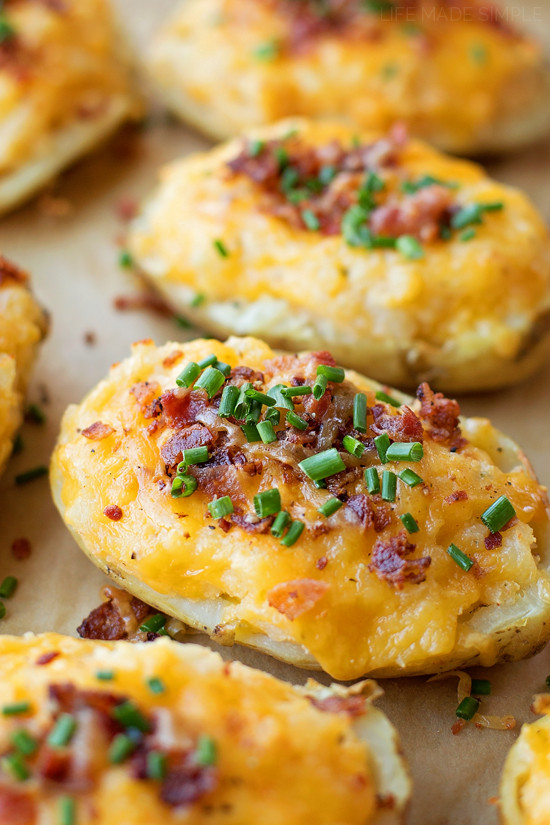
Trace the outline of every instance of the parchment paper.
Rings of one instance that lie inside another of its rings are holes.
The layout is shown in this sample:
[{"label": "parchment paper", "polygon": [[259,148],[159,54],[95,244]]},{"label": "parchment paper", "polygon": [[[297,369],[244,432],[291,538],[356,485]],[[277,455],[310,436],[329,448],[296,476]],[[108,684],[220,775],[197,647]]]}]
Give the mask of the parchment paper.
[{"label": "parchment paper", "polygon": [[[25,450],[12,461],[0,484],[0,576],[15,574],[21,582],[0,631],[14,633],[52,630],[72,634],[82,618],[99,603],[99,591],[106,581],[77,548],[54,509],[45,478],[20,489],[13,484],[14,474],[48,461],[64,408],[84,395],[107,371],[110,364],[127,356],[131,342],[150,336],[158,343],[186,337],[173,321],[144,312],[119,313],[113,307],[113,297],[135,291],[129,276],[118,267],[116,240],[122,229],[114,210],[121,198],[141,198],[155,184],[157,167],[174,157],[209,145],[204,139],[161,115],[134,143],[135,152],[124,151],[126,140],[122,137],[65,175],[55,188],[58,206],[70,205],[70,214],[58,217],[47,216],[40,200],[0,222],[0,250],[33,273],[36,291],[53,316],[51,334],[42,351],[31,390],[31,400],[39,401],[47,394],[47,425],[24,427]],[[456,705],[456,681],[427,685],[426,679],[386,680],[381,705],[399,730],[412,772],[415,789],[407,825],[495,825],[498,811],[488,800],[497,795],[501,766],[522,722],[535,718],[529,710],[533,693],[543,690],[545,678],[550,671],[550,648],[530,661],[474,672],[492,679],[493,694],[485,705],[486,712],[514,714],[519,722],[515,732],[483,731],[470,727],[457,736],[450,734]],[[502,393],[460,399],[465,414],[486,415],[526,448],[543,483],[550,484],[550,368],[533,381]],[[550,140],[518,156],[488,165],[498,179],[524,187],[546,217],[550,217]],[[138,47],[146,41],[157,22],[174,6],[174,0],[115,0],[121,16]],[[536,5],[514,5],[512,12],[550,45],[550,0],[542,0]],[[237,647],[220,651],[295,682],[303,682],[308,674]],[[34,546],[30,560],[16,561],[9,550],[14,539],[27,536]],[[97,341],[92,347],[84,342],[85,332],[94,332]]]}]

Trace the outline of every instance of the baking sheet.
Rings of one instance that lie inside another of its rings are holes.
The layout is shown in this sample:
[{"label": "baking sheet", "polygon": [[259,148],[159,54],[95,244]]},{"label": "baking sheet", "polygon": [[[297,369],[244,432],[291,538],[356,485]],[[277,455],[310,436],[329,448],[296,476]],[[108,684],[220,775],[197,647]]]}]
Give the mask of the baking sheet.
[{"label": "baking sheet", "polygon": [[[53,630],[74,635],[80,620],[99,603],[99,591],[106,580],[81,553],[65,529],[51,501],[45,478],[18,489],[12,480],[18,472],[48,462],[65,405],[78,400],[106,373],[110,364],[127,356],[131,342],[150,336],[158,343],[188,337],[173,321],[144,311],[120,313],[113,308],[114,297],[136,291],[129,275],[117,266],[117,238],[123,229],[115,210],[122,199],[142,198],[154,184],[158,166],[174,157],[209,145],[203,138],[158,113],[151,127],[135,138],[119,137],[112,144],[65,175],[50,194],[0,222],[0,250],[33,273],[37,295],[52,314],[52,328],[35,373],[30,401],[46,402],[47,424],[42,427],[27,425],[24,430],[25,450],[13,459],[0,483],[0,576],[17,575],[21,583],[1,630],[10,633]],[[456,700],[456,680],[429,685],[424,678],[382,681],[385,695],[380,704],[399,730],[414,778],[414,794],[407,825],[496,825],[497,809],[489,800],[498,793],[498,782],[504,758],[522,723],[534,718],[529,709],[533,693],[543,690],[545,678],[550,671],[550,648],[527,662],[474,672],[492,679],[493,693],[486,705],[487,712],[513,714],[519,722],[515,733],[466,728],[458,737],[451,734]],[[543,483],[550,485],[550,372],[550,367],[530,383],[497,394],[460,399],[467,415],[486,415],[526,448]],[[489,164],[491,172],[500,180],[525,187],[545,216],[550,218],[550,139],[519,156]],[[157,22],[175,5],[173,0],[115,0],[121,16],[137,46],[146,41]],[[220,651],[227,658],[237,658],[297,683],[310,675],[239,647]],[[550,53],[550,0],[535,5],[513,5],[513,17],[546,38]],[[34,547],[31,559],[15,561],[10,550],[14,538],[27,537]],[[86,333],[95,335],[94,345],[85,342]]]}]

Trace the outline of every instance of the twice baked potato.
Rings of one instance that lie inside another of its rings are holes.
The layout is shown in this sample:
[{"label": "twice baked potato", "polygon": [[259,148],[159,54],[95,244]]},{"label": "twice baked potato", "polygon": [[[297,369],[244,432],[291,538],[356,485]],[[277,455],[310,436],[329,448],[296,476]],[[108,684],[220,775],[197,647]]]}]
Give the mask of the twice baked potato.
[{"label": "twice baked potato", "polygon": [[[334,686],[328,689],[311,681],[299,688],[237,663],[224,663],[220,656],[196,645],[183,645],[161,638],[153,644],[87,642],[53,634],[0,638],[0,706],[0,748],[3,755],[0,771],[0,824],[5,825],[34,825],[35,821],[107,825],[158,825],[170,823],[256,825],[260,820],[268,825],[396,825],[401,822],[411,787],[394,728],[372,702],[378,692],[375,683],[364,682],[350,689]],[[61,818],[64,810],[73,811],[73,818]]]},{"label": "twice baked potato", "polygon": [[28,275],[0,255],[0,473],[3,469],[12,451],[14,437],[22,422],[22,414],[26,387],[39,344],[46,332],[47,326],[46,316],[30,291]]},{"label": "twice baked potato", "polygon": [[243,643],[301,667],[323,669],[337,679],[431,673],[462,666],[520,659],[540,650],[550,636],[550,593],[547,497],[520,449],[485,419],[459,419],[459,405],[422,385],[417,400],[384,392],[378,383],[338,368],[328,352],[278,356],[260,340],[231,338],[224,344],[210,339],[158,347],[143,341],[78,405],[67,409],[51,466],[53,496],[64,521],[89,558],[131,594],[226,644]]},{"label": "twice baked potato", "polygon": [[276,347],[292,350],[330,348],[338,362],[394,385],[415,388],[423,379],[446,391],[484,390],[513,383],[534,373],[550,352],[550,239],[546,224],[523,193],[492,180],[476,165],[447,157],[395,130],[385,136],[357,135],[344,124],[292,120],[264,129],[208,152],[187,157],[163,169],[160,185],[131,227],[129,247],[141,271],[177,310],[216,336],[257,335]]},{"label": "twice baked potato", "polygon": [[503,825],[546,825],[550,820],[550,697],[546,695],[535,696],[534,710],[538,713],[544,714],[542,718],[532,723],[523,725],[519,737],[510,750],[503,771],[500,792],[500,812]]},{"label": "twice baked potato", "polygon": [[141,105],[135,93],[124,45],[113,19],[108,0],[54,0],[50,2],[35,0],[4,0],[0,21],[0,214],[10,210],[31,196],[71,163],[88,152],[110,135],[125,121],[141,114]]},{"label": "twice baked potato", "polygon": [[359,128],[384,131],[397,122],[405,123],[413,133],[446,150],[462,154],[514,150],[550,130],[549,74],[541,46],[512,27],[508,10],[476,0],[449,3],[439,0],[410,3],[403,0],[232,0],[184,0],[153,42],[149,57],[150,72],[166,103],[176,114],[215,138],[227,138],[245,129],[295,115],[317,118],[344,116]]}]

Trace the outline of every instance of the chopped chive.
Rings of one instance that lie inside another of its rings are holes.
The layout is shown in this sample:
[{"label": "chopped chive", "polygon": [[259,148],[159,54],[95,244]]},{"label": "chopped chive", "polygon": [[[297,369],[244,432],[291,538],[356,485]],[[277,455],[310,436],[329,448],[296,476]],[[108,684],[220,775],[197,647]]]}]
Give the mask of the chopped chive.
[{"label": "chopped chive", "polygon": [[193,493],[197,488],[198,484],[197,480],[194,476],[187,474],[177,474],[172,482],[171,491],[171,496],[175,498],[187,497],[193,494]]},{"label": "chopped chive", "polygon": [[207,446],[200,446],[200,447],[185,449],[183,451],[183,465],[193,465],[203,463],[209,460],[210,457]]},{"label": "chopped chive", "polygon": [[24,441],[21,433],[19,431],[15,437],[13,442],[12,451],[12,455],[16,455],[22,452],[24,448]]},{"label": "chopped chive", "polygon": [[476,203],[471,203],[459,209],[459,211],[452,215],[450,222],[452,228],[458,229],[462,229],[471,224],[477,224],[481,223],[482,209],[480,204]]},{"label": "chopped chive", "polygon": [[396,497],[397,481],[397,477],[392,471],[384,471],[382,477],[382,499],[389,502],[394,502]]},{"label": "chopped chive", "polygon": [[459,567],[466,572],[470,570],[474,563],[472,559],[464,553],[456,546],[456,545],[452,544],[447,548],[447,552]]},{"label": "chopped chive", "polygon": [[73,797],[67,796],[61,796],[58,801],[58,825],[76,825],[76,803]]},{"label": "chopped chive", "polygon": [[258,401],[262,404],[268,406],[274,406],[276,402],[272,396],[265,394],[251,387],[245,391],[246,397],[252,400]]},{"label": "chopped chive", "polygon": [[504,202],[490,202],[481,205],[484,211],[501,211],[504,207]]},{"label": "chopped chive", "polygon": [[287,166],[289,162],[289,156],[287,150],[282,146],[276,146],[274,152],[275,156],[277,160],[279,171],[282,172]]},{"label": "chopped chive", "polygon": [[9,716],[24,715],[29,713],[31,709],[30,702],[26,701],[21,701],[6,705],[2,707],[2,716]]},{"label": "chopped chive", "polygon": [[297,465],[307,476],[314,481],[318,481],[326,478],[345,470],[345,465],[341,457],[335,448],[331,448],[327,450],[305,459]]},{"label": "chopped chive", "polygon": [[349,246],[358,247],[372,248],[372,235],[366,224],[369,217],[369,211],[356,204],[350,207],[343,216],[341,224],[341,230],[344,240]]},{"label": "chopped chive", "polygon": [[337,175],[337,170],[334,166],[330,165],[322,166],[319,172],[318,178],[320,182],[323,186],[328,186]]},{"label": "chopped chive", "polygon": [[391,441],[387,433],[384,433],[374,438],[374,443],[376,447],[380,460],[382,464],[386,464],[388,460],[386,456],[387,451],[391,444]]},{"label": "chopped chive", "polygon": [[345,377],[345,372],[343,368],[339,367],[333,367],[328,365],[320,364],[317,368],[317,376],[323,376],[327,378],[327,380],[336,383],[340,383],[344,381]]},{"label": "chopped chive", "polygon": [[208,367],[195,382],[195,389],[200,388],[205,389],[209,398],[212,398],[219,390],[223,385],[225,381],[225,377],[222,372],[213,367]]},{"label": "chopped chive", "polygon": [[495,533],[501,530],[516,514],[514,507],[506,496],[502,495],[481,515],[482,522],[487,526],[491,533]]},{"label": "chopped chive", "polygon": [[38,404],[29,404],[25,411],[25,420],[35,424],[44,424],[47,420],[46,415],[42,409]]},{"label": "chopped chive", "polygon": [[327,484],[325,480],[321,479],[319,480],[314,481],[314,484],[315,488],[320,489],[325,489],[327,488]]},{"label": "chopped chive", "polygon": [[406,461],[419,462],[423,457],[424,453],[422,443],[418,442],[410,442],[406,443],[398,442],[394,442],[386,449],[386,457],[387,461]]},{"label": "chopped chive", "polygon": [[322,375],[318,375],[316,379],[315,383],[313,387],[313,394],[315,399],[320,400],[324,394],[327,388],[328,380],[326,376]]},{"label": "chopped chive", "polygon": [[15,29],[5,16],[4,14],[0,13],[0,44],[4,43],[14,37],[16,33]]},{"label": "chopped chive", "polygon": [[377,391],[375,395],[376,400],[378,400],[391,405],[398,408],[402,406],[401,402],[395,399],[389,395],[382,391]]},{"label": "chopped chive", "polygon": [[196,293],[192,300],[190,302],[189,306],[193,308],[197,308],[202,305],[205,301],[206,300],[206,296],[202,293]]},{"label": "chopped chive", "polygon": [[400,235],[396,241],[396,248],[407,260],[417,260],[424,257],[424,251],[419,241],[414,237],[410,235]]},{"label": "chopped chive", "polygon": [[14,732],[11,737],[11,742],[18,752],[25,756],[30,756],[34,754],[38,747],[38,742],[29,732],[22,728]]},{"label": "chopped chive", "polygon": [[133,258],[129,250],[125,249],[120,251],[118,261],[118,263],[121,268],[132,268],[133,264]]},{"label": "chopped chive", "polygon": [[281,499],[279,490],[276,487],[262,492],[254,496],[253,502],[256,515],[260,518],[264,518],[279,513],[281,510]]},{"label": "chopped chive", "polygon": [[0,585],[0,598],[6,599],[12,597],[17,587],[18,583],[18,579],[12,576],[7,576]]},{"label": "chopped chive", "polygon": [[364,453],[366,448],[364,444],[357,439],[350,435],[346,435],[343,439],[343,445],[346,450],[355,457],[360,458]]},{"label": "chopped chive", "polygon": [[467,695],[460,703],[456,710],[456,716],[461,719],[469,721],[474,717],[478,710],[480,705],[479,701],[473,697]]},{"label": "chopped chive", "polygon": [[0,762],[1,766],[17,781],[26,781],[30,776],[30,772],[24,760],[22,755],[18,753],[10,754],[3,757]]},{"label": "chopped chive", "polygon": [[147,633],[156,633],[165,626],[167,619],[165,615],[161,613],[157,613],[148,618],[139,626],[139,631]]},{"label": "chopped chive", "polygon": [[550,676],[547,676],[545,680],[545,682],[546,686],[550,688]]},{"label": "chopped chive", "polygon": [[476,695],[491,695],[491,681],[484,679],[472,679],[471,688],[471,694]]},{"label": "chopped chive", "polygon": [[262,404],[260,400],[255,399],[249,400],[249,405],[248,410],[245,417],[245,424],[256,424],[259,422],[262,412]]},{"label": "chopped chive", "polygon": [[325,502],[318,508],[318,512],[322,515],[328,518],[339,510],[343,506],[343,502],[339,499],[334,497]]},{"label": "chopped chive", "polygon": [[271,533],[274,537],[278,538],[282,537],[285,529],[288,524],[291,520],[289,513],[285,511],[280,511],[276,517],[271,527]]},{"label": "chopped chive", "polygon": [[49,745],[55,748],[61,748],[66,746],[72,738],[77,726],[76,720],[74,716],[68,713],[63,713],[58,718],[52,730],[46,740]]},{"label": "chopped chive", "polygon": [[472,226],[463,232],[459,236],[459,240],[462,242],[466,242],[472,240],[477,235],[476,231]]},{"label": "chopped chive", "polygon": [[240,393],[240,389],[233,385],[228,385],[224,387],[218,411],[218,417],[227,418],[233,416]]},{"label": "chopped chive", "polygon": [[184,369],[176,379],[177,386],[190,388],[199,376],[201,371],[199,366],[196,362],[189,362]]},{"label": "chopped chive", "polygon": [[280,543],[288,547],[293,546],[299,538],[303,531],[305,527],[304,523],[298,520],[294,520],[291,524],[286,535],[282,538]]},{"label": "chopped chive", "polygon": [[271,61],[276,59],[279,54],[279,46],[276,40],[270,40],[261,44],[254,48],[252,54],[257,60],[264,61]]},{"label": "chopped chive", "polygon": [[166,688],[163,681],[158,677],[152,677],[147,680],[147,684],[150,691],[154,694],[161,694],[165,692]]},{"label": "chopped chive", "polygon": [[108,670],[102,670],[95,673],[96,678],[101,681],[112,681],[115,677],[115,672],[111,670],[107,671]]},{"label": "chopped chive", "polygon": [[412,488],[423,482],[423,479],[412,470],[410,468],[406,468],[399,474],[399,478],[410,487]]},{"label": "chopped chive", "polygon": [[241,429],[245,436],[248,443],[258,442],[258,441],[262,440],[257,427],[255,423],[246,423],[241,426]]},{"label": "chopped chive", "polygon": [[366,395],[362,393],[357,393],[354,398],[353,423],[354,429],[355,429],[362,433],[366,433],[367,429],[367,402]]},{"label": "chopped chive", "polygon": [[225,378],[228,378],[230,374],[232,369],[230,365],[226,363],[217,360],[213,366],[214,366],[223,374]]},{"label": "chopped chive", "polygon": [[444,240],[448,240],[452,238],[452,231],[450,227],[446,226],[441,226],[439,232],[439,237]]},{"label": "chopped chive", "polygon": [[132,702],[128,700],[115,707],[112,712],[113,718],[126,728],[134,728],[145,733],[150,731],[150,724],[136,705]]},{"label": "chopped chive", "polygon": [[212,766],[216,764],[217,760],[217,749],[216,744],[213,738],[204,734],[198,738],[194,759],[197,764],[204,766]]},{"label": "chopped chive", "polygon": [[120,764],[126,760],[131,755],[135,748],[135,744],[134,740],[125,734],[120,733],[116,735],[112,741],[108,754],[109,762],[112,764]]},{"label": "chopped chive", "polygon": [[380,492],[380,481],[377,469],[374,467],[370,467],[365,470],[364,476],[367,488],[368,494],[376,494]]},{"label": "chopped chive", "polygon": [[252,384],[249,382],[245,382],[240,389],[239,395],[234,412],[234,417],[239,420],[245,419],[250,407],[250,399],[247,398],[246,393],[247,389],[251,388]]},{"label": "chopped chive", "polygon": [[0,602],[0,620],[6,617],[6,608],[4,604],[5,603]]},{"label": "chopped chive", "polygon": [[304,385],[303,386],[289,387],[284,387],[281,391],[285,397],[290,398],[299,396],[303,396],[312,394],[312,387]]},{"label": "chopped chive", "polygon": [[414,518],[411,513],[404,513],[406,514],[400,515],[400,519],[406,529],[410,533],[415,533],[419,531],[419,527],[418,524]]},{"label": "chopped chive", "polygon": [[292,400],[284,395],[282,391],[286,387],[282,384],[278,384],[268,390],[268,395],[275,400],[275,406],[284,409],[293,410],[294,408]]},{"label": "chopped chive", "polygon": [[271,423],[274,426],[278,425],[280,422],[281,415],[279,410],[275,408],[268,408],[265,413],[265,419]]},{"label": "chopped chive", "polygon": [[234,507],[231,498],[227,495],[214,500],[208,504],[208,508],[211,515],[214,519],[219,519],[231,514],[234,512]]},{"label": "chopped chive", "polygon": [[320,224],[319,220],[313,211],[309,209],[306,209],[301,212],[301,216],[304,223],[309,230],[314,231],[318,231],[320,228]]},{"label": "chopped chive", "polygon": [[229,253],[223,241],[219,239],[215,239],[213,242],[214,247],[221,257],[225,258],[229,257]]},{"label": "chopped chive", "polygon": [[183,316],[179,315],[173,315],[173,319],[176,324],[184,329],[191,329],[194,325]]},{"label": "chopped chive", "polygon": [[250,142],[249,147],[249,157],[258,157],[261,153],[265,147],[265,143],[263,140],[255,139]]},{"label": "chopped chive", "polygon": [[152,750],[147,755],[147,764],[146,769],[147,777],[152,780],[161,781],[166,777],[167,761],[166,754],[160,751],[156,751]]},{"label": "chopped chive", "polygon": [[263,443],[268,444],[273,442],[277,440],[277,435],[273,427],[273,425],[270,420],[265,420],[257,423],[257,430]]},{"label": "chopped chive", "polygon": [[200,361],[198,363],[199,368],[202,370],[206,369],[208,367],[213,366],[217,363],[217,358],[215,354],[211,353]]},{"label": "chopped chive", "polygon": [[23,485],[33,481],[42,477],[48,475],[48,467],[41,465],[34,468],[24,472],[15,476],[15,483],[18,485]]},{"label": "chopped chive", "polygon": [[299,416],[293,411],[287,411],[286,418],[287,422],[296,428],[302,431],[306,430],[309,424],[303,418]]}]

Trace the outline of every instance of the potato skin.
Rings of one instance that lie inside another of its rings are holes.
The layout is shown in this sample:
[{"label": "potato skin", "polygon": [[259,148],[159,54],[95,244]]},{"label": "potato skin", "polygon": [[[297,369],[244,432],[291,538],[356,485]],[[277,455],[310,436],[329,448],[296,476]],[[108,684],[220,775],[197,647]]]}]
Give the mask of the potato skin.
[{"label": "potato skin", "polygon": [[509,751],[503,771],[500,789],[500,818],[502,825],[545,825],[550,818],[549,776],[548,759],[550,752],[550,718],[548,714],[548,695],[535,696],[535,711],[546,714],[536,721],[522,726],[520,736]]},{"label": "potato skin", "polygon": [[413,133],[448,151],[459,154],[507,151],[524,145],[546,133],[550,125],[549,78],[541,47],[530,39],[488,20],[490,8],[475,2],[450,7],[428,0],[414,7],[397,4],[390,12],[364,13],[350,25],[332,29],[320,24],[321,32],[312,35],[319,23],[307,10],[308,3],[289,0],[185,0],[154,39],[148,59],[150,72],[168,106],[178,115],[215,139],[222,139],[287,116],[319,118],[346,116],[355,128],[384,131],[396,122],[405,123]]},{"label": "potato skin", "polygon": [[[550,348],[550,241],[547,226],[524,194],[489,179],[477,165],[444,156],[418,141],[408,141],[399,151],[396,172],[413,181],[426,175],[460,186],[451,193],[456,206],[477,203],[503,203],[503,209],[486,214],[474,237],[465,242],[458,231],[448,240],[437,239],[424,243],[424,258],[407,261],[397,250],[353,248],[338,234],[327,235],[297,227],[262,208],[262,192],[249,177],[228,175],[227,163],[238,155],[247,141],[280,138],[295,131],[304,146],[325,147],[336,141],[348,148],[355,132],[344,124],[291,120],[250,134],[242,141],[234,141],[209,152],[181,159],[162,170],[160,184],[130,229],[129,246],[140,269],[176,310],[221,339],[230,334],[263,336],[272,346],[294,351],[329,348],[340,363],[395,386],[415,388],[423,379],[448,392],[481,391],[511,385],[533,374],[546,361]],[[228,254],[222,258],[214,243],[221,238]],[[361,134],[360,141],[367,145],[380,135]],[[399,188],[388,171],[388,188]]]},{"label": "potato skin", "polygon": [[0,213],[8,212],[31,196],[64,168],[107,138],[125,121],[141,115],[141,104],[134,89],[125,44],[116,27],[107,0],[65,0],[61,3],[44,3],[33,0],[19,0],[6,8],[5,15],[14,33],[2,43],[3,55],[0,77]]},{"label": "potato skin", "polygon": [[[171,438],[172,429],[143,418],[134,387],[147,382],[157,396],[175,386],[175,378],[190,359],[198,361],[213,352],[224,363],[269,372],[271,383],[288,383],[291,375],[306,375],[311,356],[271,360],[274,352],[259,340],[233,338],[225,344],[210,340],[156,347],[147,342],[136,345],[132,357],[118,365],[80,405],[68,408],[51,465],[52,494],[67,526],[91,560],[125,588],[148,603],[206,632],[223,644],[248,644],[299,666],[323,669],[338,679],[430,673],[472,664],[487,666],[532,655],[547,641],[550,633],[550,594],[547,498],[520,449],[483,419],[462,419],[462,434],[469,442],[455,449],[424,436],[424,458],[413,466],[425,483],[412,489],[400,481],[396,503],[387,506],[377,498],[371,506],[383,508],[378,532],[361,522],[362,473],[348,490],[360,495],[353,506],[344,506],[325,523],[316,510],[327,498],[327,490],[316,490],[294,466],[300,454],[279,445],[239,445],[245,460],[267,462],[259,475],[219,468],[217,493],[200,488],[189,498],[173,499],[161,451]],[[252,495],[271,486],[280,489],[282,506],[309,525],[292,549],[286,550],[269,532],[216,523],[208,516],[207,503],[216,495],[230,494],[245,515],[252,511]],[[393,584],[372,567],[375,541],[387,542],[401,532],[400,514],[412,513],[421,530],[409,538],[416,549],[402,547],[408,560],[431,559],[425,575]],[[503,493],[512,500],[519,521],[503,533],[501,547],[489,549],[484,542],[488,533],[478,517]],[[295,583],[323,591],[303,613],[288,617],[273,598],[279,585]],[[379,385],[350,372],[341,392],[366,391],[370,408]],[[479,565],[465,574],[445,551],[453,541]],[[101,441],[90,440],[81,433],[99,420],[112,431]],[[402,471],[400,462],[381,466],[371,446],[365,458],[380,470]],[[122,509],[122,518],[114,522],[103,513],[112,504]]]},{"label": "potato skin", "polygon": [[[373,682],[347,689],[336,685],[329,689],[312,682],[299,688],[237,663],[224,663],[219,655],[197,645],[177,643],[165,638],[149,643],[110,643],[82,641],[50,633],[36,636],[0,638],[0,666],[4,677],[0,686],[0,706],[28,699],[32,704],[32,714],[16,718],[0,717],[0,742],[4,753],[9,749],[12,731],[28,725],[39,742],[50,727],[56,687],[62,686],[65,693],[73,686],[102,707],[101,697],[121,697],[134,703],[147,718],[158,718],[157,749],[169,753],[179,749],[193,751],[200,736],[208,736],[215,742],[216,758],[213,787],[196,802],[177,808],[160,801],[161,783],[136,778],[136,763],[113,766],[107,760],[99,722],[90,741],[78,741],[78,726],[73,740],[82,761],[86,756],[95,767],[95,777],[79,793],[79,822],[114,825],[122,820],[128,825],[182,822],[182,814],[190,825],[214,824],[253,825],[260,818],[270,825],[344,822],[348,825],[396,825],[401,821],[411,788],[395,731],[383,714],[374,707],[373,700],[380,692]],[[0,795],[16,791],[26,793],[37,813],[46,816],[56,810],[57,797],[65,790],[62,781],[53,786],[35,777],[24,786],[3,778]],[[160,680],[163,691],[153,692],[149,686],[151,679]],[[112,673],[109,681],[98,680],[97,672]],[[391,795],[394,803],[390,812],[382,805]],[[344,711],[348,705],[360,711],[356,717]],[[83,728],[86,720],[76,709],[76,715]]]}]

